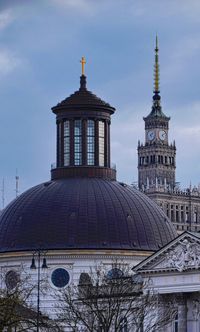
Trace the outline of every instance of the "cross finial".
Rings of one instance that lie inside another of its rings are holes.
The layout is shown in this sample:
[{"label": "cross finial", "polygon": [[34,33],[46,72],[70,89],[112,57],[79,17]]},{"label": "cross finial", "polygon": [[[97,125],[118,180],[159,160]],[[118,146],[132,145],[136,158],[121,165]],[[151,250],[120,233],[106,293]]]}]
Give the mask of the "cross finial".
[{"label": "cross finial", "polygon": [[84,71],[85,67],[84,69],[86,62],[85,57],[83,56],[80,61],[80,62],[82,66],[82,75],[84,75]]}]

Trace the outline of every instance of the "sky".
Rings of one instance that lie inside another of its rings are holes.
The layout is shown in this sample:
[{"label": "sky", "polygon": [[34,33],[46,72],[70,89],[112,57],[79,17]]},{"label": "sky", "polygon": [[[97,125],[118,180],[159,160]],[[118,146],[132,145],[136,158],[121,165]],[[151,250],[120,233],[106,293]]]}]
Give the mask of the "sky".
[{"label": "sky", "polygon": [[112,117],[111,138],[112,160],[117,166],[117,179],[130,184],[137,181],[137,141],[144,141],[144,126],[143,117],[151,112],[153,89],[153,75],[155,36],[159,38],[160,86],[163,112],[171,117],[169,137],[172,142],[175,138],[177,149],[177,162],[176,179],[183,187],[200,183],[200,26],[200,4],[199,0],[48,0],[0,0],[0,190],[0,210],[3,204],[2,198],[3,180],[5,205],[15,197],[15,174],[19,176],[19,189],[20,193],[37,184],[49,180],[51,163],[55,162],[56,149],[55,140],[56,136],[55,117],[50,108],[79,88],[79,79],[81,72],[80,58],[86,56],[87,88],[116,108],[116,112]]}]

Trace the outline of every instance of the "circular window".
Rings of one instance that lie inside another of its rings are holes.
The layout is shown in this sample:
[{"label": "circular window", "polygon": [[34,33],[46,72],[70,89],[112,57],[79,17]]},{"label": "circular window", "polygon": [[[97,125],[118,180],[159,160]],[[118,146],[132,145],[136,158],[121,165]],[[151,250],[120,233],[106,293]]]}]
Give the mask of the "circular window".
[{"label": "circular window", "polygon": [[114,279],[121,278],[123,276],[123,272],[119,269],[118,268],[115,268],[111,269],[109,272],[108,270],[107,277],[110,279]]},{"label": "circular window", "polygon": [[62,288],[66,286],[69,282],[70,277],[68,272],[63,268],[57,268],[57,269],[53,271],[51,276],[51,280],[54,286],[59,287],[57,288]]},{"label": "circular window", "polygon": [[16,271],[10,270],[12,271],[7,272],[5,278],[6,287],[11,290],[11,289],[15,288],[20,280],[19,275]]}]

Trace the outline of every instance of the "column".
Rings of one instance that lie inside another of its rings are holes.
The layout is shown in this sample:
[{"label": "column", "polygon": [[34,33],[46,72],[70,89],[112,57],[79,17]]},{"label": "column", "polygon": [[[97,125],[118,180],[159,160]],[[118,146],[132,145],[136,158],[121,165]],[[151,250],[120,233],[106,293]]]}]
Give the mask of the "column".
[{"label": "column", "polygon": [[181,294],[178,300],[178,332],[187,332],[187,302],[186,298],[184,294]]}]

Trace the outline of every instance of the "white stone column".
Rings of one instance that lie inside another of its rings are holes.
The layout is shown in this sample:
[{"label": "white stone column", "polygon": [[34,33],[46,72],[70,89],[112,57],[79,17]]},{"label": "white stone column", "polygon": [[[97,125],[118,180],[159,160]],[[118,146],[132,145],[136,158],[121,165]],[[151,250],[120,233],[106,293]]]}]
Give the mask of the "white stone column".
[{"label": "white stone column", "polygon": [[184,294],[183,294],[179,297],[178,306],[178,332],[187,332],[187,301]]}]

